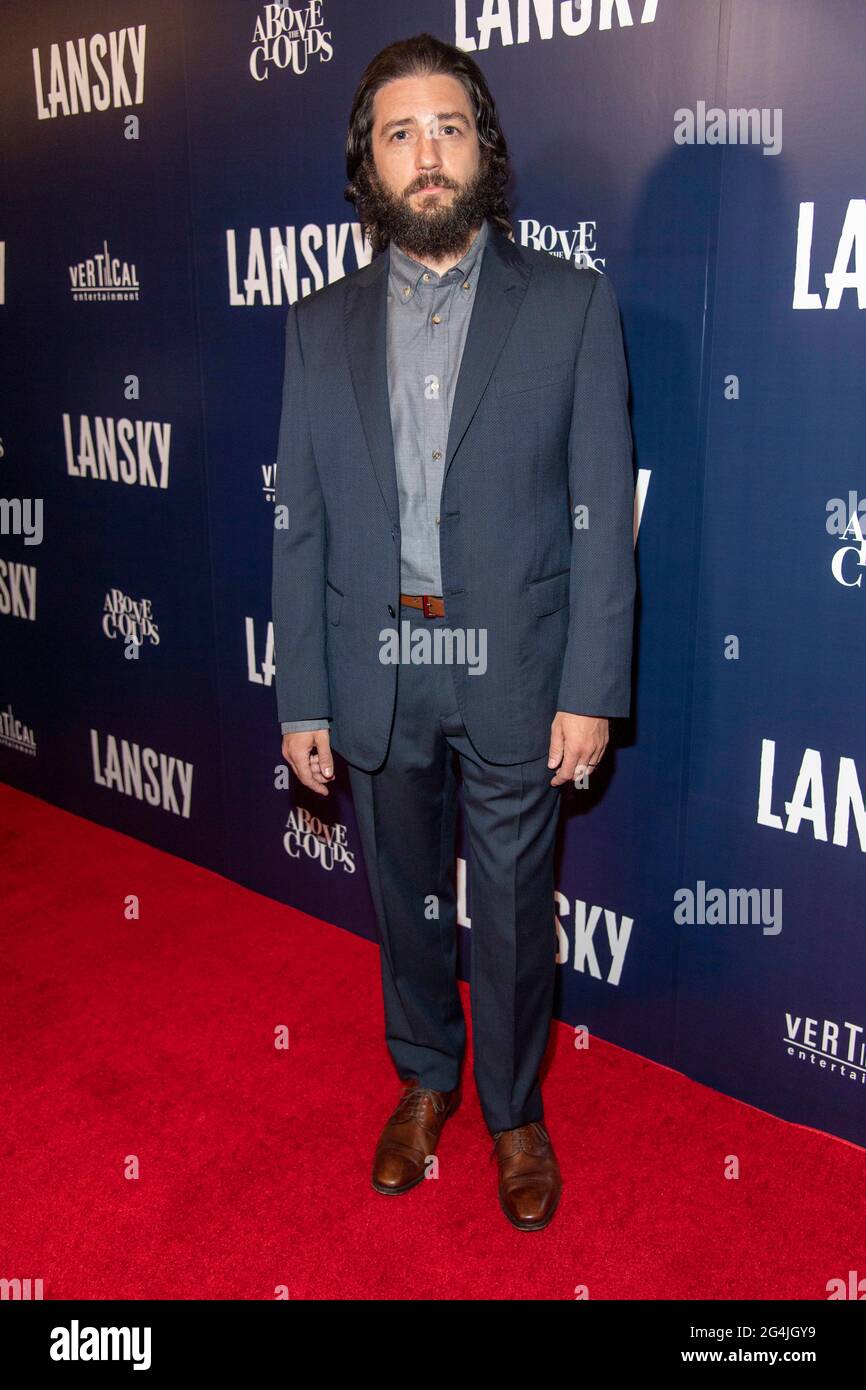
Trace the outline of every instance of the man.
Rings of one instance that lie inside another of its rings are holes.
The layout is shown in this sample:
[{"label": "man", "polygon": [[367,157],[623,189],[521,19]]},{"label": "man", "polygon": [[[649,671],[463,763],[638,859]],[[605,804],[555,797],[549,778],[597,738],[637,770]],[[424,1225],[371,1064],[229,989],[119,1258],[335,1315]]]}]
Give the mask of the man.
[{"label": "man", "polygon": [[455,757],[460,763],[468,834],[474,1072],[484,1118],[494,1138],[500,1205],[518,1230],[541,1230],[557,1210],[562,1178],[544,1118],[538,1072],[550,1032],[555,968],[553,856],[560,786],[585,782],[608,746],[608,718],[629,714],[634,586],[632,443],[627,408],[628,386],[615,293],[604,275],[514,244],[502,189],[508,177],[507,149],[484,77],[469,55],[424,33],[386,48],[366,68],[354,100],[347,143],[348,189],[375,254],[371,263],[292,306],[287,316],[283,403],[278,446],[273,586],[276,685],[285,759],[306,789],[327,796],[335,748],[347,761],[379,932],[387,1043],[404,1088],[374,1152],[373,1185],[380,1193],[403,1193],[422,1179],[446,1119],[458,1105],[466,1029],[456,982]]}]

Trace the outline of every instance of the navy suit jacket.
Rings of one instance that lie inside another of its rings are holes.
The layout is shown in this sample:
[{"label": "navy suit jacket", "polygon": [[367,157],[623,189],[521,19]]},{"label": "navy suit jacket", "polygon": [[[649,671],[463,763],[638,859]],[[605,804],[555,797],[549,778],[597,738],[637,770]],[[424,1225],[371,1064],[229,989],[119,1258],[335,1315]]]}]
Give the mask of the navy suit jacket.
[{"label": "navy suit jacket", "polygon": [[[635,570],[633,544],[634,484],[627,376],[616,294],[605,274],[514,243],[491,223],[455,391],[447,443],[438,531],[447,628],[486,629],[486,672],[470,675],[470,665],[453,665],[457,701],[470,740],[484,760],[506,764],[542,757],[548,750],[551,721],[557,711],[609,717],[629,715]],[[370,263],[290,306],[286,320],[283,392],[277,456],[272,601],[276,694],[280,722],[330,716],[332,747],[354,765],[372,772],[386,758],[399,668],[380,659],[383,630],[400,628],[400,524],[387,378],[386,325],[389,254],[387,249]]]}]

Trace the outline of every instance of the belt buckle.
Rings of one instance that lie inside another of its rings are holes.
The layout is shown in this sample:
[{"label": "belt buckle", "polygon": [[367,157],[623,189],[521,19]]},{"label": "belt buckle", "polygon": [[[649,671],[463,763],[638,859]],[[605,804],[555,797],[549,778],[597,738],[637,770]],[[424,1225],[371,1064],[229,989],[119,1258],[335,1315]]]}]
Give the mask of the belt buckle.
[{"label": "belt buckle", "polygon": [[429,600],[432,596],[424,594],[422,597],[422,607],[425,618],[431,618],[436,615],[431,610],[429,606]]}]

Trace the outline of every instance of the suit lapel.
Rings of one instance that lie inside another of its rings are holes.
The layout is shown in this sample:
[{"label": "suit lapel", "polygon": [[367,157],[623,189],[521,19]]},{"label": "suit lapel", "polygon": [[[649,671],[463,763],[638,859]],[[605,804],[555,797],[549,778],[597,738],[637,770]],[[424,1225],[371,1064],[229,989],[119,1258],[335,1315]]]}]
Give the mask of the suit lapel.
[{"label": "suit lapel", "polygon": [[370,455],[386,507],[394,524],[399,526],[399,504],[389,398],[387,364],[387,297],[389,256],[387,250],[352,276],[344,300],[346,342],[353,385]]},{"label": "suit lapel", "polygon": [[[399,501],[388,386],[387,359],[387,297],[390,254],[388,249],[351,277],[344,300],[346,342],[353,384],[370,455],[385,505],[395,525],[399,525]],[[491,223],[482,257],[476,292],[454,395],[446,452],[444,479],[473,416],[519,308],[531,272],[508,237]]]},{"label": "suit lapel", "polygon": [[488,230],[488,240],[483,253],[477,287],[477,296],[470,319],[454,395],[446,452],[443,486],[456,452],[476,410],[521,304],[531,271],[512,242],[491,224]]}]

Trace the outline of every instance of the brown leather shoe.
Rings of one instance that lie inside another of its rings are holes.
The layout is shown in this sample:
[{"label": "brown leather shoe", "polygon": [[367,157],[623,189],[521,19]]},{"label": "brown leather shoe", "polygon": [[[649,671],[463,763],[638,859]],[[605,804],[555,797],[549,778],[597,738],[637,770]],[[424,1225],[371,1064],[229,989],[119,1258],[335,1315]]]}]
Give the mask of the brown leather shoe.
[{"label": "brown leather shoe", "polygon": [[504,1213],[516,1228],[529,1231],[540,1230],[550,1222],[558,1205],[562,1184],[560,1170],[547,1130],[541,1122],[533,1122],[526,1125],[494,1133],[495,1146],[490,1158],[497,1157],[499,1168],[499,1200]]},{"label": "brown leather shoe", "polygon": [[404,1091],[378,1142],[373,1163],[372,1184],[377,1191],[387,1194],[403,1193],[424,1179],[426,1158],[434,1153],[446,1119],[456,1111],[461,1099],[460,1088],[447,1092],[421,1087],[415,1079],[404,1081]]}]

